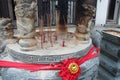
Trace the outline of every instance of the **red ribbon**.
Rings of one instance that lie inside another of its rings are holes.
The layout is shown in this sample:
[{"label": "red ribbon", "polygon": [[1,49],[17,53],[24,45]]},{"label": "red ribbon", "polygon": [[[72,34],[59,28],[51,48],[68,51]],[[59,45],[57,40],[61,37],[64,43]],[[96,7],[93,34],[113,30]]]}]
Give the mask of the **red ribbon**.
[{"label": "red ribbon", "polygon": [[69,70],[68,71],[68,66],[72,63],[74,62],[75,63],[79,65],[79,66],[85,62],[98,56],[98,51],[99,53],[100,49],[93,46],[87,54],[87,55],[84,56],[84,57],[76,59],[75,58],[67,59],[60,63],[52,64],[30,64],[26,63],[14,62],[8,61],[0,60],[0,67],[9,68],[15,68],[29,70],[32,72],[42,70],[60,70],[59,75],[60,76],[61,76],[63,80],[75,80],[80,74],[82,70],[81,69],[80,67],[78,71],[76,74],[71,74]]}]

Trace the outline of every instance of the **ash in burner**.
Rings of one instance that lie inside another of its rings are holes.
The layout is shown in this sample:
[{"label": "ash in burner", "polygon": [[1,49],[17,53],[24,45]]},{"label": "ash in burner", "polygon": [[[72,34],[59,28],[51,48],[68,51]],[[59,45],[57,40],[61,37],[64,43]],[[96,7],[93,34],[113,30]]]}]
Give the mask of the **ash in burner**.
[{"label": "ash in burner", "polygon": [[36,38],[36,39],[38,43],[37,45],[39,49],[52,49],[50,48],[55,49],[64,48],[62,47],[66,48],[64,47],[70,47],[75,46],[74,39],[74,34],[70,32],[66,32],[68,33],[61,35],[63,34],[59,35],[56,35],[56,32],[54,31],[43,31],[45,32],[41,35],[38,33],[35,38]]},{"label": "ash in burner", "polygon": [[106,33],[116,36],[120,37],[120,32],[112,30],[105,30]]}]

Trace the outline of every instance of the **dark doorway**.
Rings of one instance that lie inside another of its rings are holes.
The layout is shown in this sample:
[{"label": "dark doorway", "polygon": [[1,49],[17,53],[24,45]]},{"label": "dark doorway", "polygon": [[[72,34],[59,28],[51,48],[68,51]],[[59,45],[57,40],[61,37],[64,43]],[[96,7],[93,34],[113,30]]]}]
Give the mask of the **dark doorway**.
[{"label": "dark doorway", "polygon": [[10,17],[9,14],[8,1],[9,0],[0,0],[0,17],[2,17],[6,18]]},{"label": "dark doorway", "polygon": [[108,18],[109,20],[113,20],[114,18],[114,14],[115,8],[116,0],[110,0],[110,3],[108,13]]}]

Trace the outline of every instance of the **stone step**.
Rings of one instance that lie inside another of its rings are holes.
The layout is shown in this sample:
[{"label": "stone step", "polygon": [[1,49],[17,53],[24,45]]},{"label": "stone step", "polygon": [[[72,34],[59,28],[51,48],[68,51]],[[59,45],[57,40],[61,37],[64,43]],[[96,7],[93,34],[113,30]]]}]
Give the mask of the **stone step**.
[{"label": "stone step", "polygon": [[102,54],[100,56],[100,66],[102,66],[105,70],[106,68],[106,72],[107,70],[110,74],[111,72],[111,75],[116,76],[120,76],[120,61],[116,62],[112,60],[106,56]]},{"label": "stone step", "polygon": [[120,80],[120,76],[116,77],[113,76],[107,71],[101,67],[99,67],[99,76],[102,77],[102,80]]},{"label": "stone step", "polygon": [[107,41],[103,39],[101,42],[101,49],[105,51],[111,55],[116,57],[119,58],[120,58],[120,46],[114,44]]},{"label": "stone step", "polygon": [[104,55],[114,61],[117,62],[120,60],[120,58],[114,56],[105,51],[101,49],[100,54]]}]

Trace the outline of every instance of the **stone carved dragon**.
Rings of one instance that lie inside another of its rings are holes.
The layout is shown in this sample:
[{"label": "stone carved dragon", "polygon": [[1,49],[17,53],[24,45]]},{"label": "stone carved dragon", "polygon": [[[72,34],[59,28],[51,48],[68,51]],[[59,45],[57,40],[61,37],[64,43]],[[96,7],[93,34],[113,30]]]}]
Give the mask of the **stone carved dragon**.
[{"label": "stone carved dragon", "polygon": [[14,0],[15,4],[15,11],[16,17],[17,21],[16,19],[17,23],[17,37],[20,39],[19,44],[21,47],[26,47],[23,49],[27,49],[28,46],[28,50],[30,46],[31,47],[30,49],[33,49],[31,48],[37,44],[36,43],[36,42],[34,38],[35,34],[35,28],[36,14],[35,16],[36,12],[36,4],[37,6],[36,0]]},{"label": "stone carved dragon", "polygon": [[15,0],[15,12],[17,20],[17,24],[18,34],[19,36],[17,37],[24,38],[30,38],[34,36],[35,32],[35,24],[36,18],[35,14],[36,10],[36,1],[34,0]]}]

